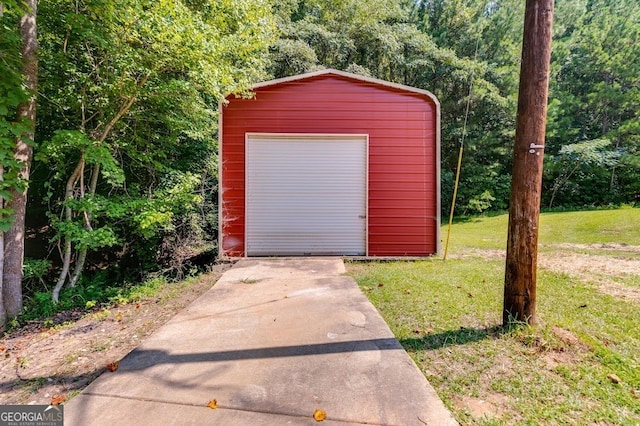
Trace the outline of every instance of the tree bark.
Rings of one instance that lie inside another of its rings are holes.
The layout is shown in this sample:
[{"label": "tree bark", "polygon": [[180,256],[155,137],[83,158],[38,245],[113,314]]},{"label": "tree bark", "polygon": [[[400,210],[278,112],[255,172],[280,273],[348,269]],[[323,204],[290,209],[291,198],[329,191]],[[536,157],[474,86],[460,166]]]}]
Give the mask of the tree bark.
[{"label": "tree bark", "polygon": [[[27,102],[18,105],[17,112],[17,122],[29,122],[30,131],[16,139],[16,145],[15,158],[23,164],[20,174],[21,179],[28,182],[33,151],[32,147],[35,129],[38,68],[37,49],[38,51],[36,18],[37,10],[37,0],[24,0],[23,5],[26,11],[19,23],[19,29],[22,40],[21,52],[23,73],[26,80],[26,86],[30,96]],[[22,274],[24,255],[24,242],[25,220],[27,197],[27,189],[20,191],[12,190],[10,200],[6,206],[14,210],[14,220],[10,229],[6,232],[5,237],[3,279],[3,303],[8,316],[17,316],[22,308]]]},{"label": "tree bark", "polygon": [[[88,248],[84,245],[80,250],[77,258],[75,267],[69,282],[69,287],[74,287],[77,283],[82,273],[86,259]],[[99,163],[96,163],[93,168],[89,189],[91,197],[94,197],[97,187],[97,182],[101,167]],[[87,211],[83,212],[84,218],[84,228],[91,233],[93,230],[91,224],[91,214]]]},{"label": "tree bark", "polygon": [[[612,165],[611,173],[609,189],[609,192],[612,193],[614,189],[615,179],[616,168],[616,164]],[[615,147],[616,151],[619,149],[620,145],[620,135],[619,132],[617,136],[616,134],[616,142]],[[620,116],[619,115],[618,119],[619,123],[621,120]]]},{"label": "tree bark", "polygon": [[518,105],[516,136],[512,177],[505,275],[503,318],[504,326],[514,320],[532,324],[537,324],[536,309],[537,249],[540,202],[542,182],[543,152],[545,139],[553,12],[554,0],[527,0],[526,4]]},{"label": "tree bark", "polygon": [[[59,300],[59,294],[66,280],[70,267],[72,251],[72,244],[70,235],[66,235],[64,245],[63,263],[61,272],[52,293],[52,300],[57,303]],[[73,194],[77,183],[79,179],[83,179],[83,173],[85,161],[84,155],[83,153],[72,175],[68,179],[65,190],[65,201],[68,202],[73,199]],[[71,222],[73,218],[72,208],[67,205],[65,208],[65,221]]]},{"label": "tree bark", "polygon": [[[3,280],[4,258],[4,231],[0,231],[0,332],[3,332],[6,328],[6,321],[7,317],[6,312],[4,305],[3,292]],[[4,166],[0,163],[0,182],[4,181]],[[4,207],[4,199],[0,196],[0,209]],[[0,3],[0,12],[2,12],[1,8],[3,3]]]}]

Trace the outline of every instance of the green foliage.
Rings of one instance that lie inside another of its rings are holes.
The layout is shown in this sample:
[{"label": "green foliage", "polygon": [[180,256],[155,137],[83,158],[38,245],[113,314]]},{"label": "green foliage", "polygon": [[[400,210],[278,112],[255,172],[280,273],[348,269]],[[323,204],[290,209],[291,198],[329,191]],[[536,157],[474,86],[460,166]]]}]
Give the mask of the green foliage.
[{"label": "green foliage", "polygon": [[51,261],[44,259],[35,259],[26,257],[24,260],[23,267],[23,294],[32,294],[45,288],[46,288],[46,281],[52,265]]},{"label": "green foliage", "polygon": [[[552,79],[548,126],[549,132],[548,153],[566,158],[569,152],[562,148],[567,145],[582,149],[580,144],[606,139],[611,142],[609,146],[598,149],[600,159],[584,157],[588,153],[582,152],[581,167],[566,185],[563,191],[571,195],[556,201],[561,204],[572,203],[576,205],[592,204],[596,205],[634,201],[640,199],[637,182],[640,175],[637,159],[640,149],[638,114],[640,107],[640,89],[637,76],[640,72],[640,48],[636,41],[640,35],[640,5],[634,1],[624,0],[616,2],[602,0],[576,1],[573,7],[567,5],[562,8],[561,25],[556,37],[553,58],[554,75]],[[551,167],[545,178],[546,187],[552,190],[550,195],[555,194],[554,187],[568,173],[566,169]],[[607,160],[606,155],[615,158]]]},{"label": "green foliage", "polygon": [[200,177],[188,172],[184,173],[175,171],[166,177],[151,197],[145,197],[132,191],[127,195],[119,197],[96,197],[96,211],[104,215],[107,220],[127,226],[133,234],[144,239],[149,239],[163,232],[172,232],[175,217],[187,214],[196,210],[203,201],[202,196],[196,193],[201,183]]},{"label": "green foliage", "polygon": [[146,297],[151,297],[167,284],[166,280],[159,278],[150,279],[137,285],[121,285],[110,283],[106,274],[97,274],[90,280],[81,281],[76,287],[64,289],[59,303],[53,303],[50,292],[37,292],[27,301],[24,312],[20,319],[21,321],[40,320],[51,317],[59,312],[76,309],[91,311],[97,307],[118,304],[124,304],[138,301]]},{"label": "green foliage", "polygon": [[165,264],[173,247],[168,242],[189,237],[193,247],[211,247],[215,238],[211,225],[216,199],[215,165],[217,161],[217,103],[230,92],[244,94],[252,83],[264,79],[269,45],[275,40],[276,30],[270,3],[261,0],[185,1],[124,1],[117,4],[100,0],[83,0],[76,2],[53,0],[41,4],[39,9],[40,43],[40,88],[46,101],[40,104],[37,138],[39,144],[34,169],[33,200],[42,199],[48,209],[53,242],[71,242],[75,254],[86,248],[97,253],[93,261],[112,262],[125,270],[114,274],[120,279],[128,276],[131,268],[138,279],[150,270],[171,267]]},{"label": "green foliage", "polygon": [[114,187],[121,186],[124,182],[125,177],[123,172],[112,155],[108,147],[104,144],[92,139],[80,131],[74,130],[56,130],[50,140],[44,141],[40,146],[35,158],[36,161],[40,161],[48,165],[57,172],[54,176],[54,179],[63,179],[67,177],[61,174],[66,170],[65,166],[69,164],[69,159],[76,155],[81,154],[88,165],[93,165],[98,164],[101,166],[102,174],[108,184]]},{"label": "green foliage", "polygon": [[488,210],[492,207],[492,203],[496,200],[487,189],[483,193],[478,196],[473,198],[469,201],[468,206],[469,210],[471,210],[471,213],[478,214]]},{"label": "green foliage", "polygon": [[[583,205],[596,204],[593,197],[602,197],[601,191],[606,193],[610,183],[606,176],[603,181],[605,186],[601,185],[597,194],[585,193],[583,188],[586,180],[603,174],[608,175],[607,171],[612,167],[619,166],[620,150],[611,150],[611,141],[603,138],[590,141],[580,142],[563,146],[556,156],[549,156],[546,174],[557,175],[551,189],[551,195],[549,203],[549,209],[553,206],[556,195],[561,194],[559,198],[563,204]],[[561,193],[560,189],[568,189]],[[590,189],[594,189],[593,183]]]},{"label": "green foliage", "polygon": [[23,266],[23,279],[27,280],[32,279],[42,279],[46,274],[48,270],[51,266],[51,261],[43,259],[39,259],[25,258]]},{"label": "green foliage", "polygon": [[597,139],[595,140],[582,142],[573,144],[565,145],[559,150],[559,156],[564,158],[569,162],[580,162],[605,167],[615,166],[616,160],[619,156],[617,152],[608,152],[604,150],[611,146],[611,141],[604,139]]},{"label": "green foliage", "polygon": [[[639,4],[632,0],[616,2],[605,0],[569,0],[555,4],[552,76],[550,83],[550,103],[547,124],[548,133],[546,153],[550,155],[545,165],[543,203],[552,203],[575,206],[617,204],[623,202],[635,202],[640,199],[639,138],[638,116],[640,95],[637,77],[640,73],[640,50],[636,41],[640,31]],[[500,210],[508,205],[512,150],[514,134],[524,10],[524,2],[516,0],[489,2],[469,0],[461,1],[437,1],[413,2],[412,16],[422,32],[428,33],[439,48],[449,48],[459,59],[476,57],[476,69],[472,71],[474,85],[465,143],[465,150],[457,208],[462,213],[478,210],[471,202],[487,191],[496,199],[491,208]],[[442,134],[442,168],[444,177],[454,172],[457,156],[457,144],[462,138],[465,98],[469,91],[470,78],[454,81],[462,75],[452,69],[444,76],[438,76],[436,83],[425,83],[423,87],[435,92],[441,100],[443,113]],[[604,162],[581,162],[579,169],[572,173],[568,182],[562,183],[575,164],[568,161],[568,151],[560,152],[564,146],[602,139],[610,140],[612,145],[598,150]],[[448,213],[449,203],[443,203],[443,210]],[[430,71],[437,76],[438,67]],[[443,200],[451,195],[443,192]],[[442,91],[438,85],[447,84]]]}]

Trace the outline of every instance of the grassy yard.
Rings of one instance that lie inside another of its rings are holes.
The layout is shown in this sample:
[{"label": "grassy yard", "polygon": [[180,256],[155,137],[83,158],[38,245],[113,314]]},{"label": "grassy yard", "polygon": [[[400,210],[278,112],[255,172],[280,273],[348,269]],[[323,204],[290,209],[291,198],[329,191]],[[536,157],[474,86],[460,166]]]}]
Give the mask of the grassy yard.
[{"label": "grassy yard", "polygon": [[351,263],[348,270],[381,313],[399,340],[421,369],[460,423],[493,425],[518,424],[640,425],[640,209],[628,209],[543,214],[541,218],[538,290],[538,314],[542,324],[537,328],[519,327],[508,330],[501,328],[504,264],[508,216],[473,219],[453,226],[448,261],[437,258],[419,262]]}]

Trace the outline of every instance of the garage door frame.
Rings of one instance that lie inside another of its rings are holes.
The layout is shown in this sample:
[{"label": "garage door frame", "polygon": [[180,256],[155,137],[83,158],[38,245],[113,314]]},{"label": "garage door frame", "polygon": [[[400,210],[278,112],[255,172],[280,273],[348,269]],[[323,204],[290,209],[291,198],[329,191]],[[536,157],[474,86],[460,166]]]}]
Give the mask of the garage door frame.
[{"label": "garage door frame", "polygon": [[[363,190],[364,202],[364,256],[368,256],[369,242],[369,235],[368,231],[369,221],[369,135],[364,133],[279,133],[257,132],[247,132],[245,135],[245,187],[244,196],[245,206],[244,223],[244,257],[250,257],[248,244],[249,234],[249,198],[248,194],[249,188],[249,169],[248,165],[249,149],[249,140],[263,137],[266,138],[280,138],[287,139],[291,138],[312,139],[316,140],[324,138],[331,139],[350,138],[362,138],[365,144],[364,149],[364,186]],[[300,253],[299,256],[304,256],[306,253]],[[253,256],[262,256],[258,254]]]}]

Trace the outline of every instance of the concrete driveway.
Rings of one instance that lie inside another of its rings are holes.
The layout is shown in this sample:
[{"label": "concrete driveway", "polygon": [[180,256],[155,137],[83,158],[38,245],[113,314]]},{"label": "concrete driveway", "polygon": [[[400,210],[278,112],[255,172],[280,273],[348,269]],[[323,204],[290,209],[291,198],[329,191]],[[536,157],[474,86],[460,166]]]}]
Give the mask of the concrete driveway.
[{"label": "concrete driveway", "polygon": [[[392,334],[387,325],[350,277],[346,276],[343,261],[337,258],[243,259],[224,274],[215,286],[165,325],[121,361],[117,371],[105,373],[65,405],[65,425],[309,425],[318,423],[313,417],[315,410],[326,411],[326,425],[452,425],[457,424],[422,374]],[[217,409],[206,407],[211,400],[216,400]]]}]

